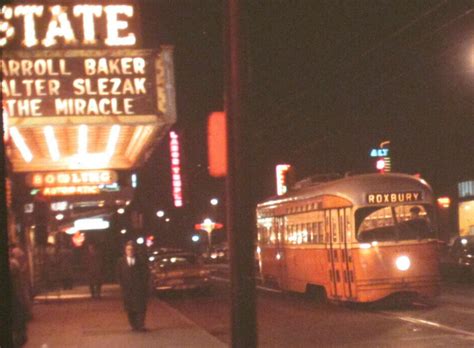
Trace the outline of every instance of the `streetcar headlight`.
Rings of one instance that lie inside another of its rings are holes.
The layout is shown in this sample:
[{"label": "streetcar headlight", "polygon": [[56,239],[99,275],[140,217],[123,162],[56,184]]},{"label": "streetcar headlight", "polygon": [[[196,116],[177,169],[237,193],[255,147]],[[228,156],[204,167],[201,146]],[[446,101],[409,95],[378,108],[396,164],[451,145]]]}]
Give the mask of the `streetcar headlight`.
[{"label": "streetcar headlight", "polygon": [[411,265],[411,262],[409,257],[407,256],[399,256],[396,260],[396,265],[397,269],[401,271],[405,271],[409,269]]}]

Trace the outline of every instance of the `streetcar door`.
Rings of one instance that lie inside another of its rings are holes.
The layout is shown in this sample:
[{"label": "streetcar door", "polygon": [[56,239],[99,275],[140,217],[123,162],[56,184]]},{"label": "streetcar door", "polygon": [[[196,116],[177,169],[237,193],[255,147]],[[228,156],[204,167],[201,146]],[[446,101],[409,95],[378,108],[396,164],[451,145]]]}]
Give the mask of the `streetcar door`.
[{"label": "streetcar door", "polygon": [[[326,240],[328,264],[328,272],[330,284],[330,291],[329,296],[333,298],[338,298],[338,291],[336,274],[335,261],[335,252],[338,252],[335,248],[334,239],[334,229],[333,220],[334,210],[325,210],[325,222]],[[337,214],[336,216],[336,222],[337,220]]]},{"label": "streetcar door", "polygon": [[287,262],[284,247],[284,218],[280,217],[276,217],[274,227],[275,225],[276,241],[276,251],[275,258],[278,265],[279,281],[279,287],[287,291],[288,287],[288,277],[286,263]]},{"label": "streetcar door", "polygon": [[350,221],[351,215],[351,208],[344,208],[338,210],[339,220],[340,234],[341,248],[341,265],[342,279],[344,290],[344,298],[353,298],[353,280],[354,282],[353,269],[352,256],[350,248],[348,248],[348,244],[350,240],[347,233],[351,231],[351,225]]}]

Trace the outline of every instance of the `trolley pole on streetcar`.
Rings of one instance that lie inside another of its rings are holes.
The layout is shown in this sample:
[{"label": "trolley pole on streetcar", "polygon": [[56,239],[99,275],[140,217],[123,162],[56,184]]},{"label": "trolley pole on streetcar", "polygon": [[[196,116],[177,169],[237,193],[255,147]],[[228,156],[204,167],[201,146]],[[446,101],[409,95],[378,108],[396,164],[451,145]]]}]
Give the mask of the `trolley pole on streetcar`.
[{"label": "trolley pole on streetcar", "polygon": [[249,110],[249,102],[246,88],[247,84],[244,39],[243,40],[244,6],[245,0],[226,0],[224,13],[225,29],[224,33],[225,61],[225,110],[227,118],[228,161],[227,186],[227,192],[228,206],[227,210],[229,233],[231,279],[231,333],[232,347],[239,347],[252,348],[257,346],[256,297],[254,269],[254,210],[252,204],[252,191],[250,186],[252,174],[251,141],[251,116]]}]

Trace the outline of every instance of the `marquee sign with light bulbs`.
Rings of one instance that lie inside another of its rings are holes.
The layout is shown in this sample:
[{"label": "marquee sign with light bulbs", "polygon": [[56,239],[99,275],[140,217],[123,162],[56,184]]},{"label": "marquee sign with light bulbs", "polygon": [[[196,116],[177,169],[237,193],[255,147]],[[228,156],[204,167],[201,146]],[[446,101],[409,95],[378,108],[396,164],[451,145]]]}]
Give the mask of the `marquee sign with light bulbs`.
[{"label": "marquee sign with light bulbs", "polygon": [[173,47],[163,45],[157,50],[139,49],[139,21],[136,1],[104,1],[77,1],[59,0],[45,3],[30,1],[17,1],[2,7],[0,18],[0,47],[2,54],[0,60],[1,86],[5,121],[11,141],[10,161],[14,172],[32,172],[77,170],[130,169],[143,163],[149,148],[163,137],[176,119],[173,56]]}]

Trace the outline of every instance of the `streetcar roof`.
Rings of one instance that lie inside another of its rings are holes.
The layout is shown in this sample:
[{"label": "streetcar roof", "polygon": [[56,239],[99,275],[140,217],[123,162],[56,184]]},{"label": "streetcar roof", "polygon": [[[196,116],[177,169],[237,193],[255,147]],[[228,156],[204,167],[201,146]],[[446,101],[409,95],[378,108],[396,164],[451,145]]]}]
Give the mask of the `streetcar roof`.
[{"label": "streetcar roof", "polygon": [[367,194],[374,194],[402,193],[414,191],[422,192],[422,198],[421,202],[426,202],[433,203],[434,197],[430,185],[424,180],[412,175],[395,173],[386,173],[382,174],[374,173],[372,174],[365,174],[346,177],[328,182],[314,183],[302,188],[291,190],[284,195],[272,197],[264,202],[258,204],[258,207],[267,207],[272,205],[292,202],[304,200],[324,195],[331,195],[345,198],[355,206],[367,205]]}]

